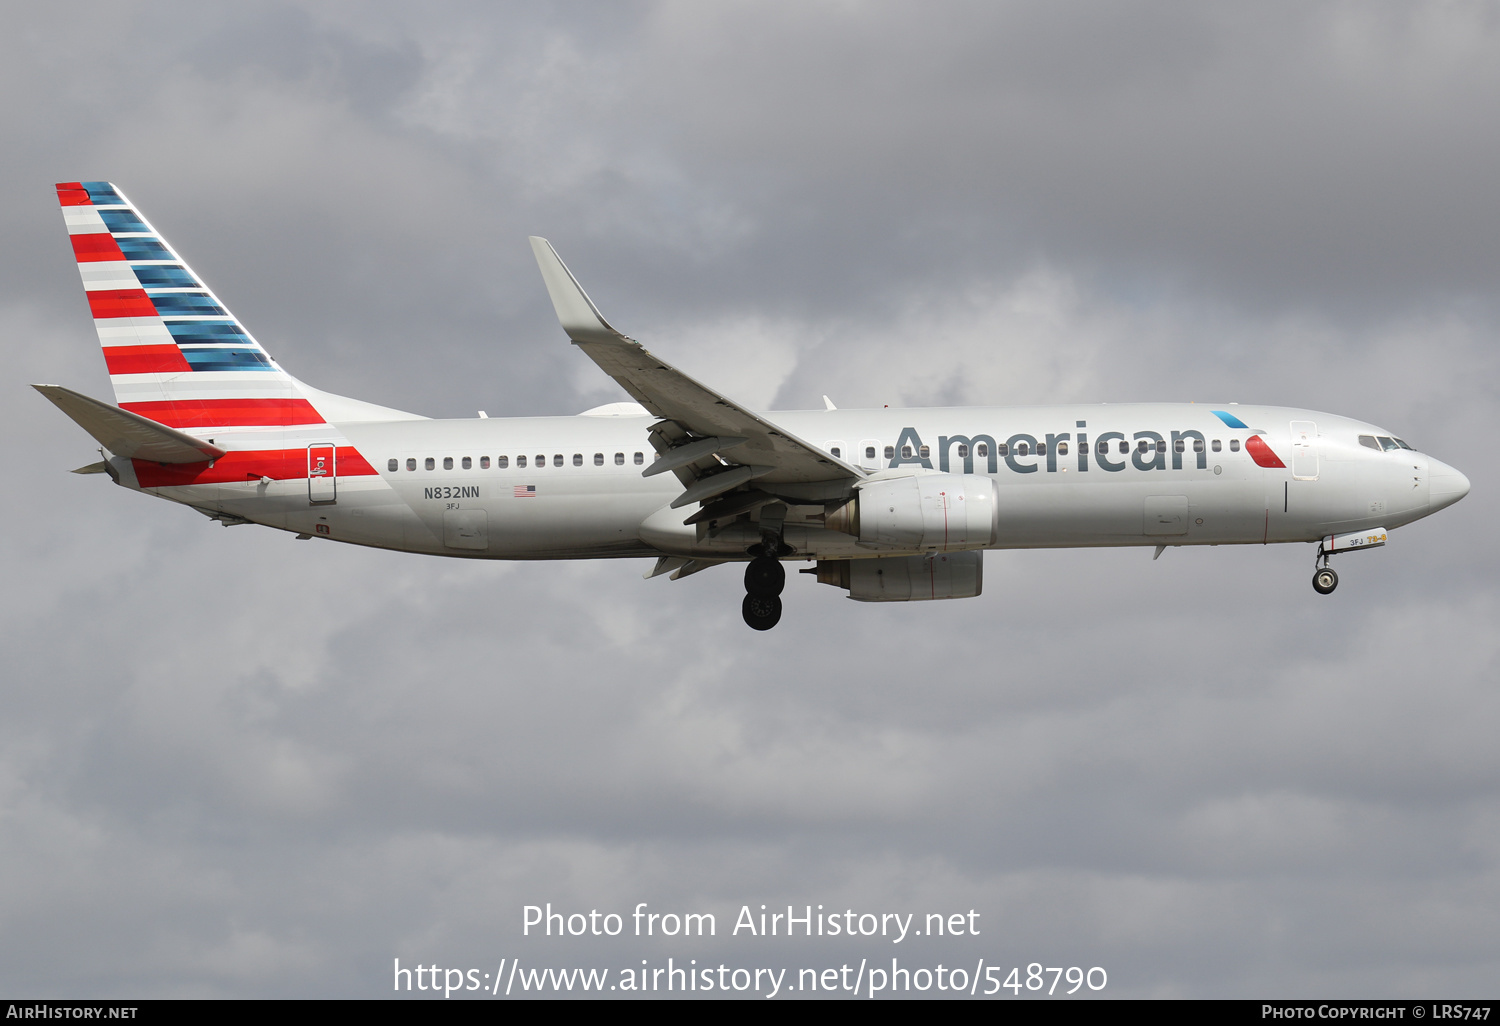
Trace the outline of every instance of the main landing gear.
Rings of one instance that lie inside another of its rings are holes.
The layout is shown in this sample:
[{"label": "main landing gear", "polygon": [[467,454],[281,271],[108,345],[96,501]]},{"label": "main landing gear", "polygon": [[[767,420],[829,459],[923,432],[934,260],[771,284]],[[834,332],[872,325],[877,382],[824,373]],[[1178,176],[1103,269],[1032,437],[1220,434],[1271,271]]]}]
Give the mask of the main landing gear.
[{"label": "main landing gear", "polygon": [[758,631],[770,630],[779,622],[782,611],[781,594],[785,586],[786,576],[785,570],[778,557],[792,554],[792,550],[783,544],[781,536],[781,524],[786,508],[778,503],[762,509],[760,519],[762,543],[749,547],[749,554],[753,557],[746,567],[744,581],[747,594],[742,605],[742,615],[747,625]]},{"label": "main landing gear", "polygon": [[785,570],[779,560],[767,555],[758,555],[747,565],[745,575],[746,596],[742,605],[742,614],[747,625],[756,630],[763,631],[773,628],[779,621],[782,611],[780,595],[785,585]]}]

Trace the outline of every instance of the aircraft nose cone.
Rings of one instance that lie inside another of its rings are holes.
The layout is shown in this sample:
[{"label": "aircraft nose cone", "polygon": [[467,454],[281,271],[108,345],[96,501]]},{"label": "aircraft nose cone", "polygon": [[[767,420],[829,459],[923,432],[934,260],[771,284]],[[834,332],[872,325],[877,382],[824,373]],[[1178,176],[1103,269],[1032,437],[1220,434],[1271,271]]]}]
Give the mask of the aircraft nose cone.
[{"label": "aircraft nose cone", "polygon": [[1435,460],[1431,460],[1429,475],[1430,484],[1429,499],[1429,508],[1435,511],[1457,502],[1469,493],[1470,481],[1465,475],[1455,469]]}]

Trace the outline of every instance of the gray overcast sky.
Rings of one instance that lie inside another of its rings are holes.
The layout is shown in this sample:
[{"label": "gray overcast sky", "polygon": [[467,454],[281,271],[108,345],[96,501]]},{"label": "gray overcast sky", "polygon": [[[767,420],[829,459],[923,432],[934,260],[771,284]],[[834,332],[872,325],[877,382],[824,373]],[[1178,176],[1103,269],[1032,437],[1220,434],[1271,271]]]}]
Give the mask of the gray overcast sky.
[{"label": "gray overcast sky", "polygon": [[[0,551],[4,677],[0,723],[0,992],[12,996],[383,996],[394,959],[449,966],[701,963],[821,967],[897,955],[907,964],[1105,966],[1112,996],[1485,996],[1500,977],[1500,767],[1493,421],[1500,410],[1500,14],[1492,4],[833,3],[11,4],[0,16],[0,230],[6,240],[0,323],[13,484]],[[72,179],[115,180],[290,371],[317,387],[435,416],[567,414],[624,396],[560,335],[524,236],[548,235],[612,321],[685,369],[760,407],[880,405],[1151,400],[1284,403],[1380,422],[1472,478],[1468,499],[1346,566],[1335,597],[1313,594],[1309,548],[990,553],[981,599],[880,608],[794,578],[781,627],[759,636],[740,623],[738,573],[643,582],[641,561],[511,564],[427,559],[233,529],[65,471],[95,458],[90,440],[25,385],[38,380],[111,395],[51,187]],[[757,942],[724,936],[743,903],[886,912],[981,911],[981,937],[905,943]],[[520,907],[549,901],[561,909],[714,911],[715,940],[524,941]]]}]

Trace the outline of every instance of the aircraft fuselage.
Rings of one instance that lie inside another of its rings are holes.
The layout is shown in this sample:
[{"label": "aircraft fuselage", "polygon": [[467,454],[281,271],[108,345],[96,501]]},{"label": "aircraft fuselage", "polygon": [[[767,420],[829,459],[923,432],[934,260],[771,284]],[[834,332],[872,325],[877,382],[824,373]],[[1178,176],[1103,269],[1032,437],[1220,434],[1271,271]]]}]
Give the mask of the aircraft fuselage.
[{"label": "aircraft fuselage", "polygon": [[[1247,427],[1230,428],[1206,406],[1191,404],[800,411],[775,413],[778,424],[869,472],[872,477],[935,473],[979,474],[996,480],[1001,533],[995,548],[1312,542],[1330,535],[1402,526],[1460,498],[1457,471],[1412,449],[1371,450],[1358,437],[1392,437],[1379,427],[1322,412],[1272,407],[1226,406]],[[238,467],[230,480],[214,469],[158,468],[118,459],[122,482],[191,506],[314,537],[430,554],[505,559],[588,558],[671,554],[744,560],[753,527],[683,525],[687,511],[666,508],[683,488],[673,475],[641,476],[656,457],[646,434],[655,417],[642,415],[389,421],[334,424],[371,472],[339,473],[351,460],[340,452],[317,478],[303,471],[296,442],[277,451],[295,453],[289,465]],[[822,526],[823,501],[791,507],[784,539],[799,557],[833,559],[889,554]],[[1260,438],[1283,466],[1259,466],[1245,442]],[[263,443],[243,432],[219,443],[261,455]],[[1294,446],[1292,424],[1313,424],[1311,445]],[[163,472],[182,478],[181,483],[161,482]]]}]

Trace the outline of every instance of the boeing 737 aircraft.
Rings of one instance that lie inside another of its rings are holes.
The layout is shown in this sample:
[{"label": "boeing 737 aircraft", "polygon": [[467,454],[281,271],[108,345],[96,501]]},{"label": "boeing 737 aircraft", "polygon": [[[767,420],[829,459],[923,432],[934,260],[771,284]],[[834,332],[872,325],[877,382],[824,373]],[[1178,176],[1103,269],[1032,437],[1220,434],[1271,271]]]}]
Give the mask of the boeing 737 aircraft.
[{"label": "boeing 737 aircraft", "polygon": [[1341,416],[1279,407],[1169,404],[845,410],[757,413],[683,374],[610,326],[544,238],[530,239],[545,284],[566,335],[634,399],[563,417],[432,419],[318,391],[287,374],[116,187],[106,182],[71,182],[56,186],[118,406],[54,385],[34,386],[98,441],[103,459],[76,472],[106,474],[119,485],[189,506],[225,525],[254,523],[316,538],[436,555],[500,559],[656,558],[648,575],[680,578],[723,563],[745,562],[744,620],[759,631],[780,619],[785,560],[811,562],[805,572],[863,602],[976,597],[981,591],[983,550],[1019,547],[1156,546],[1317,542],[1313,587],[1326,595],[1338,585],[1330,556],[1385,545],[1388,532],[1461,500],[1470,488],[1466,476],[1410,446],[1392,431]]}]

